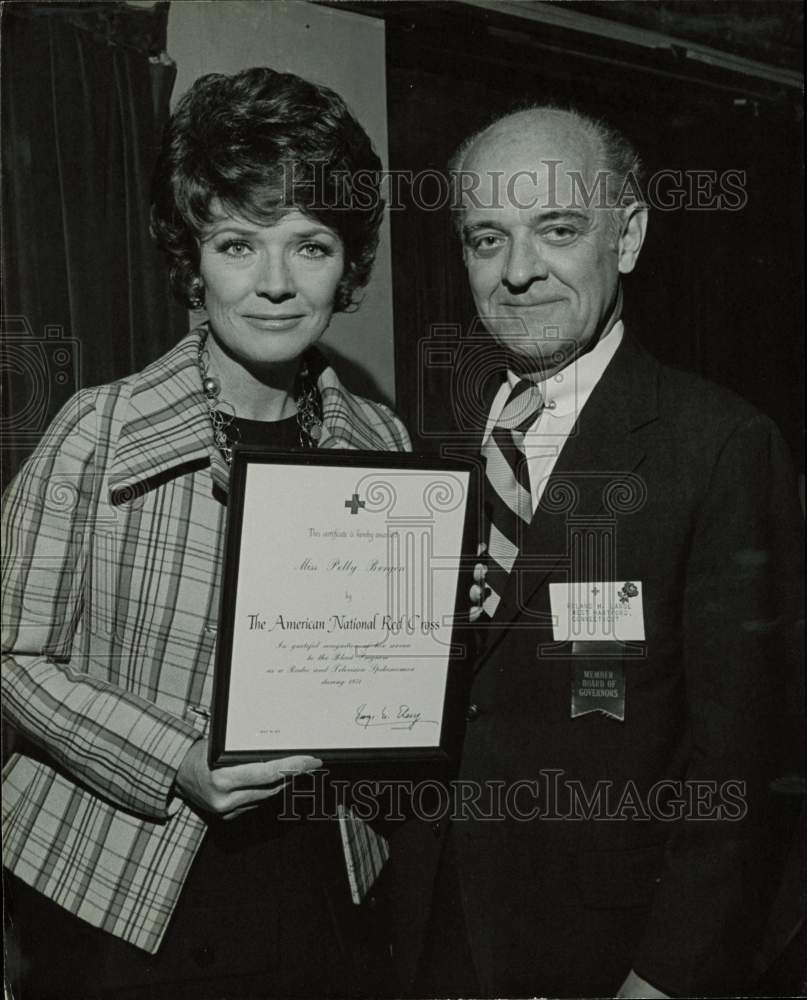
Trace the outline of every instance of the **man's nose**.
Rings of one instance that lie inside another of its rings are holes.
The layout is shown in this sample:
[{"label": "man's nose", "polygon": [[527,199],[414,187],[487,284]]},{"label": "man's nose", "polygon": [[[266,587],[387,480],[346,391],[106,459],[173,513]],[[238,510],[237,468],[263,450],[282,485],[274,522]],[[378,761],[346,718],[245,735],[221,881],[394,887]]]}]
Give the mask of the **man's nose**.
[{"label": "man's nose", "polygon": [[262,260],[256,282],[256,293],[273,301],[283,301],[294,296],[295,292],[294,283],[288,262],[283,254],[269,254]]},{"label": "man's nose", "polygon": [[548,275],[548,269],[539,247],[531,234],[514,238],[510,245],[502,279],[510,291],[517,292],[526,291],[534,281],[545,279]]}]

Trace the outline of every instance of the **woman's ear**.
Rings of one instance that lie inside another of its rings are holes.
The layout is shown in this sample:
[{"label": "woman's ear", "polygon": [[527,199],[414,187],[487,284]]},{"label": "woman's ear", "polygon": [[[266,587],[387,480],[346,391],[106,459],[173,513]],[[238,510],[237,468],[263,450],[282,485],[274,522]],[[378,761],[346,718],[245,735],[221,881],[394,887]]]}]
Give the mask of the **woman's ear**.
[{"label": "woman's ear", "polygon": [[189,284],[189,296],[188,300],[192,310],[200,310],[204,308],[205,298],[205,289],[203,280],[198,275],[193,278]]},{"label": "woman's ear", "polygon": [[353,293],[355,290],[355,278],[356,266],[355,261],[351,261],[345,268],[342,276],[337,286],[334,298],[333,312],[350,312],[355,311],[353,307]]}]

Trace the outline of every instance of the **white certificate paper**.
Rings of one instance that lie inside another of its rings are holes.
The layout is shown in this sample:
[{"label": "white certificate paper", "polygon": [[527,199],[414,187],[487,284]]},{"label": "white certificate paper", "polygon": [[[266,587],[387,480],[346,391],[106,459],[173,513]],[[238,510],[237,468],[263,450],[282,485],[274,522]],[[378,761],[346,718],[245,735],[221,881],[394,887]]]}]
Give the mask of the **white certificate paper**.
[{"label": "white certificate paper", "polygon": [[231,605],[231,638],[225,695],[218,676],[215,713],[225,713],[223,752],[248,755],[287,751],[436,748],[440,745],[457,580],[469,473],[425,468],[394,468],[340,464],[277,464],[267,461],[248,461],[246,466],[237,560],[237,588]]}]

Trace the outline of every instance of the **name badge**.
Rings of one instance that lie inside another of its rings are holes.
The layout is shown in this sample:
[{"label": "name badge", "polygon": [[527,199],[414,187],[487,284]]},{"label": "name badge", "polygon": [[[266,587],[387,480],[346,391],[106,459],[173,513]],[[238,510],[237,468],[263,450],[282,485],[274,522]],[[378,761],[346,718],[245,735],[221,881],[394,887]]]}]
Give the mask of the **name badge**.
[{"label": "name badge", "polygon": [[641,581],[621,580],[592,582],[574,581],[549,584],[550,607],[553,618],[553,637],[555,641],[579,643],[622,642],[645,641],[642,585]]}]

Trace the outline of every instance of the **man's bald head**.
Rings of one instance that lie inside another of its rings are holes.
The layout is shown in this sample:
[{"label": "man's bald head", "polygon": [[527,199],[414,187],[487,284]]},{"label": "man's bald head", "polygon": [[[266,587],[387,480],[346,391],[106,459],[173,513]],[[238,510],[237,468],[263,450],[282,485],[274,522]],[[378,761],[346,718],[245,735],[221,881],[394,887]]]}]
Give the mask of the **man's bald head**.
[{"label": "man's bald head", "polygon": [[[538,171],[557,160],[577,163],[580,175],[570,195],[584,207],[619,208],[641,201],[641,162],[635,149],[623,135],[605,123],[574,110],[545,105],[528,107],[503,116],[467,138],[452,157],[448,167],[454,177],[457,194],[453,201],[457,228],[462,229],[462,192],[474,189],[474,178],[483,163],[490,165],[492,150],[504,160],[514,146],[531,142],[535,153],[534,169]],[[470,185],[461,179],[462,174],[471,179]]]},{"label": "man's bald head", "polygon": [[529,134],[538,136],[550,134],[557,140],[576,148],[580,155],[589,155],[604,162],[603,143],[596,122],[574,111],[548,106],[536,106],[514,112],[498,119],[468,138],[462,145],[452,161],[452,166],[462,170],[472,158],[475,149],[488,143],[505,147]]}]

